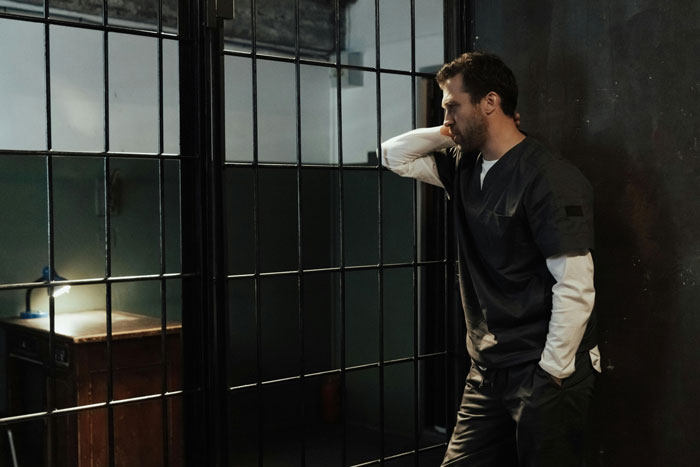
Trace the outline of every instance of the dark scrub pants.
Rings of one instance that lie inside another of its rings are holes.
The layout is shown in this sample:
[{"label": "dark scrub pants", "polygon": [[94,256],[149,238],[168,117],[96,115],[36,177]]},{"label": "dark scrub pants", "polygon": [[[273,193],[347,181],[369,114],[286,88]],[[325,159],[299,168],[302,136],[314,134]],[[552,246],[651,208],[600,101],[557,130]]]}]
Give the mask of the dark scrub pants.
[{"label": "dark scrub pants", "polygon": [[577,353],[575,372],[558,387],[539,366],[535,361],[504,368],[484,368],[473,364],[468,375],[456,425],[443,462],[442,466],[495,467],[578,467],[583,465],[585,427],[597,373],[592,367],[590,357],[587,352]]}]

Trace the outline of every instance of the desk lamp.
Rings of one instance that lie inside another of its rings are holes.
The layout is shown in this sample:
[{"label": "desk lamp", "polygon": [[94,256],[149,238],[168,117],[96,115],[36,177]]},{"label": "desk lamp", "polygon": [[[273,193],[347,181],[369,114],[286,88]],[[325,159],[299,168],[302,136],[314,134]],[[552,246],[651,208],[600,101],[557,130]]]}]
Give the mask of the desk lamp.
[{"label": "desk lamp", "polygon": [[[27,319],[44,317],[48,316],[48,312],[44,312],[31,309],[31,294],[35,287],[32,287],[27,290],[25,298],[26,303],[26,307],[25,311],[20,313],[20,318]],[[50,267],[45,266],[42,272],[42,276],[38,278],[35,282],[47,282],[57,280],[67,280],[54,271],[50,275]],[[69,292],[71,287],[69,284],[64,286],[56,287],[47,287],[47,294],[50,294],[53,289],[53,297],[57,297]]]}]

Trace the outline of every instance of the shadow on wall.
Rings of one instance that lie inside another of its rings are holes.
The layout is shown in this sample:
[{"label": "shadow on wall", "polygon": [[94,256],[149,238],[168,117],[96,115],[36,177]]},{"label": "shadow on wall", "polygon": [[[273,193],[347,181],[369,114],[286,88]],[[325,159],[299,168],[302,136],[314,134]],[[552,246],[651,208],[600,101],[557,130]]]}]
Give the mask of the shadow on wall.
[{"label": "shadow on wall", "polygon": [[631,2],[520,1],[475,1],[474,48],[494,52],[509,64],[518,78],[523,128],[577,165],[593,184],[596,198],[596,274],[598,326],[604,367],[594,405],[590,466],[624,466],[695,465],[700,456],[698,410],[700,346],[696,345],[700,324],[696,311],[699,299],[700,243],[696,232],[700,231],[700,183],[699,122],[695,114],[700,92],[700,71],[695,60],[700,43],[700,4],[683,0]]},{"label": "shadow on wall", "polygon": [[[672,129],[663,127],[656,117],[659,111],[651,106],[639,109],[647,91],[632,86],[622,91],[630,94],[625,102],[615,102],[614,116],[601,109],[605,124],[592,126],[587,116],[586,102],[565,98],[553,108],[536,106],[528,108],[523,118],[525,122],[534,115],[539,127],[549,129],[549,137],[535,134],[580,168],[593,185],[595,194],[596,244],[595,252],[598,331],[603,360],[603,374],[599,379],[590,432],[591,439],[588,466],[633,466],[682,465],[682,453],[678,463],[668,464],[667,441],[673,434],[673,422],[666,402],[668,394],[664,394],[673,376],[669,364],[669,348],[674,345],[673,317],[669,313],[679,307],[677,292],[680,286],[673,259],[678,258],[678,236],[674,227],[671,191],[673,187],[662,182],[657,165],[649,162],[665,148],[657,147],[664,136],[672,133]],[[586,82],[587,69],[594,65],[581,56],[552,57],[542,71],[550,77],[562,77],[565,96],[584,96],[601,83]],[[632,71],[618,66],[615,72],[619,81],[633,83],[634,77],[624,75]]]}]

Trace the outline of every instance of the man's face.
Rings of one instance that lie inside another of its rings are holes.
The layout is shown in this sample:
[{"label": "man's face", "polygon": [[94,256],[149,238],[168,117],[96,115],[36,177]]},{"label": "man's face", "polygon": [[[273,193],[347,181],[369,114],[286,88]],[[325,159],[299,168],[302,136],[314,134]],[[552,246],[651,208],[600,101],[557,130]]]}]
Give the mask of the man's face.
[{"label": "man's face", "polygon": [[442,106],[445,112],[443,125],[449,128],[453,139],[464,151],[479,150],[486,141],[487,133],[487,127],[485,118],[481,111],[480,103],[472,104],[471,95],[463,90],[462,74],[458,74],[444,82],[442,86],[443,93]]}]

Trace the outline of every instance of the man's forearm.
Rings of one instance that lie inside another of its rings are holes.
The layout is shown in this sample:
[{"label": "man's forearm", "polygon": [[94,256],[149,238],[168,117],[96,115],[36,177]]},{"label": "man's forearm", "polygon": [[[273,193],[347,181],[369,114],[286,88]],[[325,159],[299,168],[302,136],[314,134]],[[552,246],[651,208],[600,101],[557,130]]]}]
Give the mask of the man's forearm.
[{"label": "man's forearm", "polygon": [[434,158],[429,156],[432,152],[442,150],[455,145],[451,138],[440,133],[440,127],[416,129],[392,138],[382,143],[382,160],[384,165],[394,172],[401,176],[413,178],[424,182],[443,187],[438,174]]},{"label": "man's forearm", "polygon": [[546,343],[540,362],[540,366],[551,375],[563,379],[571,375],[575,368],[575,356],[582,339],[593,308],[595,297],[595,291],[593,283],[593,262],[590,252],[584,255],[547,258],[547,266],[557,282],[553,288],[552,311]]}]

